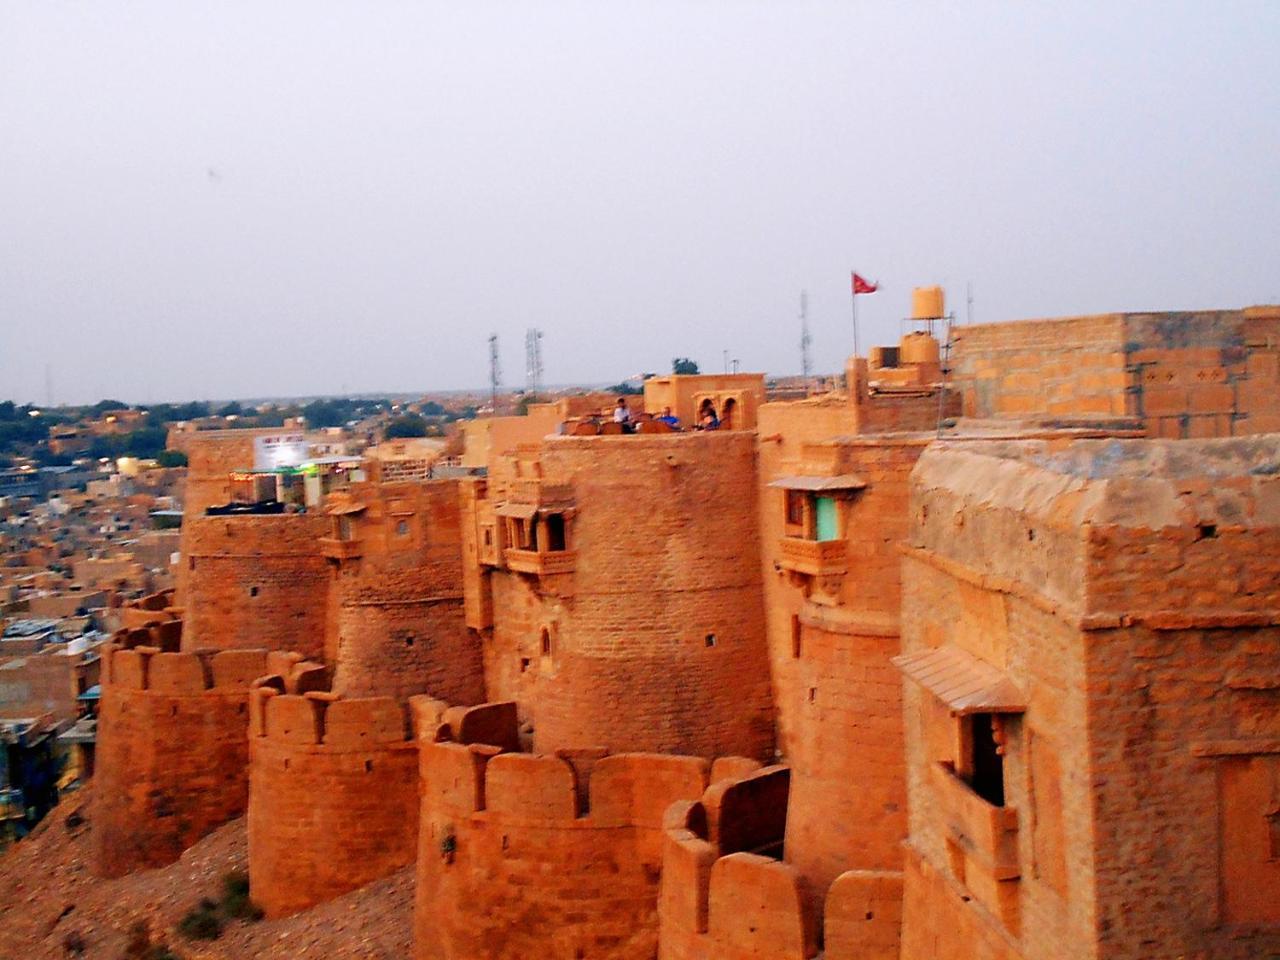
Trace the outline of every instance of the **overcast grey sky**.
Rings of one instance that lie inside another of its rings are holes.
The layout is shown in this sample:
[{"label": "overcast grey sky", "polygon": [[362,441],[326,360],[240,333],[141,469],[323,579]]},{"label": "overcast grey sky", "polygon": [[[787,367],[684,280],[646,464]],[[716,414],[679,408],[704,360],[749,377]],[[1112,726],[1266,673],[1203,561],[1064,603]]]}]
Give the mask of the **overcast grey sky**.
[{"label": "overcast grey sky", "polygon": [[548,382],[616,380],[685,354],[718,371],[725,348],[748,369],[798,372],[798,292],[808,289],[816,366],[836,370],[850,347],[849,267],[883,283],[882,293],[858,299],[864,342],[893,342],[913,285],[942,281],[962,316],[965,281],[973,282],[976,321],[1118,310],[1234,307],[1280,299],[1280,2],[1021,3],[591,2],[16,2],[0,0],[0,397],[44,402],[47,362],[58,402],[163,400],[481,386],[487,382],[487,334],[499,333],[506,383],[523,384],[525,327],[542,327]]}]

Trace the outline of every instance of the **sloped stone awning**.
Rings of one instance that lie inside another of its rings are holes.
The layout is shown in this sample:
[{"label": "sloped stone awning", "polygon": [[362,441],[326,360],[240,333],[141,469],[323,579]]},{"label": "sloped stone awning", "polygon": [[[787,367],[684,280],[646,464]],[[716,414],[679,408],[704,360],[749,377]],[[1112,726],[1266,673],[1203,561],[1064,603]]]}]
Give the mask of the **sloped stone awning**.
[{"label": "sloped stone awning", "polygon": [[780,489],[814,492],[858,490],[866,488],[867,484],[862,478],[851,474],[843,474],[835,476],[784,476],[770,482],[768,486]]},{"label": "sloped stone awning", "polygon": [[1022,690],[997,668],[958,648],[945,646],[926,651],[894,657],[892,661],[904,675],[923,687],[948,706],[954,715],[963,715],[978,713],[1025,713],[1026,697]]},{"label": "sloped stone awning", "polygon": [[516,503],[507,502],[496,506],[494,511],[496,515],[504,518],[525,519],[531,518],[537,514],[539,509],[536,504]]},{"label": "sloped stone awning", "polygon": [[350,502],[352,503],[342,503],[336,504],[328,508],[326,512],[330,515],[336,516],[357,514],[365,511],[367,508],[365,504]]}]

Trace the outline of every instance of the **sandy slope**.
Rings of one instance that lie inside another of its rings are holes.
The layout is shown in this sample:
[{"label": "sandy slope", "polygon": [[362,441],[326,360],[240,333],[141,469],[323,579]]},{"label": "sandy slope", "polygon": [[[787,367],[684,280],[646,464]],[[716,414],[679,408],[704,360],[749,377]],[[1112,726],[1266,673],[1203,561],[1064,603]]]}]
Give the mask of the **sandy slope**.
[{"label": "sandy slope", "polygon": [[243,819],[229,823],[186,852],[178,863],[114,880],[97,880],[88,869],[90,823],[68,827],[68,819],[76,811],[87,817],[87,792],[65,799],[30,837],[18,843],[0,861],[0,960],[63,960],[72,955],[63,946],[69,934],[78,934],[88,947],[81,956],[95,960],[121,960],[127,929],[140,918],[149,924],[154,942],[166,942],[183,960],[281,960],[304,957],[359,960],[406,960],[410,955],[413,885],[411,868],[292,918],[255,923],[231,922],[217,942],[187,942],[174,931],[178,920],[202,897],[218,898],[223,874],[246,866],[246,841]]}]

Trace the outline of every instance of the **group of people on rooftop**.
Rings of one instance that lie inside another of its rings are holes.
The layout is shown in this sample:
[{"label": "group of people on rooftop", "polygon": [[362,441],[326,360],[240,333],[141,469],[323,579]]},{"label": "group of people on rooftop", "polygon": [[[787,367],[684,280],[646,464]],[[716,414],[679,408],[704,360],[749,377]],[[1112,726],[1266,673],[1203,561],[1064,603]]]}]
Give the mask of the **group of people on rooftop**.
[{"label": "group of people on rooftop", "polygon": [[[634,432],[634,419],[625,397],[619,397],[613,412],[613,421],[623,426],[624,432]],[[699,423],[693,428],[700,430],[715,430],[720,428],[721,422],[714,409],[710,404],[704,404],[699,417]],[[675,432],[683,429],[679,418],[674,415],[671,406],[665,406],[660,416],[652,417],[654,421],[667,424]]]}]

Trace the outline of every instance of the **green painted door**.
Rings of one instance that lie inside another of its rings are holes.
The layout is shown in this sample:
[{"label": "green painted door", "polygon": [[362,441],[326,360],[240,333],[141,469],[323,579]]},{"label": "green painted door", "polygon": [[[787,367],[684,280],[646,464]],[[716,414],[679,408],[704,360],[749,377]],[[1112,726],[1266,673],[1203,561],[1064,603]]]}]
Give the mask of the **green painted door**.
[{"label": "green painted door", "polygon": [[836,502],[832,497],[815,497],[816,539],[820,541],[826,541],[838,539],[839,534],[838,530]]}]

